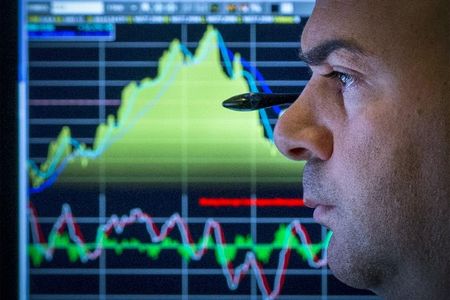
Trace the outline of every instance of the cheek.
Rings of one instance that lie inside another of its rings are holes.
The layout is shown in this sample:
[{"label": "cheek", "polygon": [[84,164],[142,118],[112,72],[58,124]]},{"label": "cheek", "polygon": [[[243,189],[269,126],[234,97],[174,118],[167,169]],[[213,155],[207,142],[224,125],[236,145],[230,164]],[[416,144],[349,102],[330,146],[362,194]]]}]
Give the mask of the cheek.
[{"label": "cheek", "polygon": [[388,117],[390,112],[384,107],[373,107],[372,111],[368,110],[363,114],[350,120],[336,138],[332,164],[332,175],[342,196],[340,204],[344,221],[347,217],[352,225],[369,234],[375,230],[384,230],[380,228],[374,229],[384,224],[394,227],[399,227],[395,223],[401,224],[401,216],[407,209],[408,199],[417,194],[415,190],[418,179],[418,168],[419,155],[416,151],[414,135],[410,132],[407,119],[400,123],[396,118]]},{"label": "cheek", "polygon": [[346,197],[350,197],[355,194],[368,189],[374,182],[379,177],[383,176],[383,174],[389,167],[387,161],[387,155],[383,153],[386,149],[383,145],[383,137],[379,135],[379,131],[375,128],[367,126],[365,122],[354,120],[345,128],[343,128],[342,132],[335,135],[335,139],[334,150],[331,164],[332,176],[337,181],[338,186],[342,187],[342,192]]},{"label": "cheek", "polygon": [[[335,132],[335,139],[334,150],[331,165],[332,175],[337,184],[340,188],[344,198],[353,200],[341,204],[353,209],[363,209],[368,201],[372,201],[374,199],[367,199],[367,195],[372,193],[371,191],[382,183],[381,179],[386,177],[386,175],[392,167],[390,155],[390,140],[391,136],[387,135],[387,124],[383,121],[375,117],[369,118],[371,112],[363,113],[358,117],[353,117],[341,128],[340,132]],[[363,198],[357,200],[356,195]]]}]

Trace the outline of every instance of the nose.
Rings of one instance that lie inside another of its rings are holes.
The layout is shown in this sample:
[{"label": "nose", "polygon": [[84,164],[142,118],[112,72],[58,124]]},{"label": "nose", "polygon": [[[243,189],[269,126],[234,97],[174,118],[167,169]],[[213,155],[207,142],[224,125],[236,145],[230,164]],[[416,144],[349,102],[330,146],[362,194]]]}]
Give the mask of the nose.
[{"label": "nose", "polygon": [[280,152],[290,159],[297,160],[309,160],[313,158],[317,158],[324,161],[331,157],[333,150],[333,136],[331,131],[321,122],[321,118],[324,118],[324,111],[321,111],[320,99],[318,102],[317,99],[318,95],[314,93],[313,87],[308,84],[300,96],[279,118],[274,130],[274,141]]}]

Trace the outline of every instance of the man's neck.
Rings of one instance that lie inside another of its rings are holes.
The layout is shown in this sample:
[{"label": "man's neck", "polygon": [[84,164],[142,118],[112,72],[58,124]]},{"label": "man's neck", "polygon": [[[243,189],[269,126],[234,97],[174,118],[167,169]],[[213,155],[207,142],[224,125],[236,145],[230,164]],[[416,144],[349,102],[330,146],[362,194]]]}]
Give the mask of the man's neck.
[{"label": "man's neck", "polygon": [[420,300],[424,299],[428,300],[449,299],[450,291],[450,265],[447,258],[447,261],[441,261],[441,265],[435,266],[434,270],[428,266],[424,268],[417,266],[409,266],[409,271],[400,273],[392,280],[386,283],[378,289],[373,290],[384,299],[389,300],[405,299],[412,300]]}]

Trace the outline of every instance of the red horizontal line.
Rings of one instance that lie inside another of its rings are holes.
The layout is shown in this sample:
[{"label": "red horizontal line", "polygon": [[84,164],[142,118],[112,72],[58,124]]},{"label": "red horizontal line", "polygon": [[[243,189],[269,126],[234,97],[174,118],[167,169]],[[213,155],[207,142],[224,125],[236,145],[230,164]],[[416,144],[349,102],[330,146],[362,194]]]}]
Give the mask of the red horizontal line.
[{"label": "red horizontal line", "polygon": [[29,105],[36,106],[62,106],[66,105],[73,106],[97,106],[101,104],[112,106],[118,106],[121,104],[121,100],[117,99],[106,99],[102,100],[94,99],[29,99]]},{"label": "red horizontal line", "polygon": [[205,207],[247,207],[251,206],[264,207],[299,207],[304,206],[304,201],[300,198],[259,198],[255,199],[249,198],[211,198],[201,197],[198,202],[200,206]]}]

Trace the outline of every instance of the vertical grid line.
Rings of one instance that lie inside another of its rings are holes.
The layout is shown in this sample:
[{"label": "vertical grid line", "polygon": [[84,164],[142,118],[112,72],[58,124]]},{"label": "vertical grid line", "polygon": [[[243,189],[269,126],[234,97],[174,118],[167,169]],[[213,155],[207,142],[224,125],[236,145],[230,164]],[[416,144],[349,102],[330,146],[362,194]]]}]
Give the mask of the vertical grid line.
[{"label": "vertical grid line", "polygon": [[[256,154],[255,144],[251,142],[251,199],[254,199],[256,201],[257,196],[256,193]],[[250,62],[251,66],[254,66],[256,61],[256,24],[250,24]],[[252,239],[255,244],[257,243],[257,205],[250,205],[251,215],[251,233]],[[257,300],[257,289],[256,278],[252,273],[251,280],[251,300]],[[252,74],[255,79],[256,77],[254,73],[252,67]]]},{"label": "vertical grid line", "polygon": [[[322,267],[321,274],[321,300],[327,300],[328,298],[328,270],[326,265]],[[327,230],[326,228],[322,226],[321,229],[321,237],[322,243],[325,239],[327,234]],[[327,251],[325,250],[327,249],[323,250],[321,251]]]},{"label": "vertical grid line", "polygon": [[[181,207],[181,215],[187,224],[188,222],[188,196],[187,165],[187,148],[186,150],[187,140],[186,131],[188,119],[186,114],[187,114],[186,108],[187,110],[186,96],[187,92],[185,89],[186,84],[183,84],[182,97],[182,131],[182,173],[181,188],[182,192]],[[189,276],[188,263],[181,255],[182,273],[182,299],[187,300],[189,297]],[[188,31],[187,24],[181,24],[181,43],[187,46],[188,38]],[[183,81],[186,80],[183,76]]]},{"label": "vertical grid line", "polygon": [[99,123],[105,122],[106,115],[105,106],[105,99],[106,97],[105,86],[105,44],[102,40],[98,44],[99,49],[98,50],[99,62],[98,66],[99,70],[98,69],[99,75],[99,84],[98,88],[99,96]]},{"label": "vertical grid line", "polygon": [[[99,258],[99,300],[105,300],[106,298],[106,250],[102,248],[102,252]],[[99,196],[99,225],[104,220],[106,213],[106,198],[104,193],[100,193]]]},{"label": "vertical grid line", "polygon": [[[99,119],[99,124],[105,122],[106,118],[105,99],[106,95],[105,86],[105,43],[99,40],[98,45],[98,57],[99,61],[98,68],[99,80],[98,91],[99,105],[98,109]],[[100,159],[99,168],[99,225],[106,217],[106,202],[105,191],[106,187],[105,172],[105,165],[103,155],[98,158]],[[102,253],[99,258],[99,300],[106,300],[106,253],[105,249],[102,249]]]},{"label": "vertical grid line", "polygon": [[[18,299],[23,300],[30,298],[30,268],[28,256],[28,244],[30,241],[30,236],[28,224],[28,204],[30,200],[27,190],[29,185],[27,173],[27,160],[29,157],[29,147],[28,143],[29,139],[29,108],[28,104],[29,90],[28,84],[29,76],[29,70],[28,65],[29,55],[28,51],[29,47],[29,41],[27,35],[27,26],[26,22],[18,22],[18,39],[19,43],[18,60],[18,80],[18,130],[18,173],[19,199],[17,215],[19,219],[18,226],[18,245],[19,249],[18,258],[18,283],[16,287],[19,289],[18,294]],[[19,18],[26,21],[26,5],[25,1],[19,1],[17,5],[19,12]]]},{"label": "vertical grid line", "polygon": [[18,287],[19,289],[19,299],[22,300],[28,299],[30,295],[29,281],[30,279],[29,269],[30,269],[28,256],[27,255],[30,238],[28,223],[28,203],[30,199],[27,193],[27,189],[29,184],[26,169],[27,171],[26,161],[29,156],[27,144],[28,137],[28,109],[26,109],[26,100],[28,96],[27,87],[26,83],[20,81],[19,86],[19,126],[20,130],[19,135],[19,188],[19,203],[18,207],[19,229],[19,281]]}]

